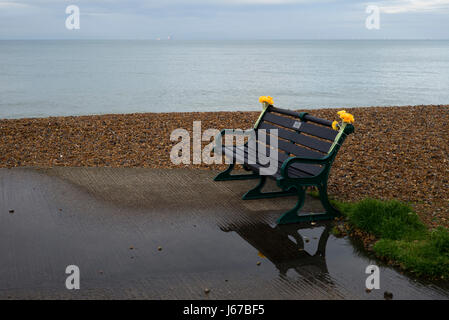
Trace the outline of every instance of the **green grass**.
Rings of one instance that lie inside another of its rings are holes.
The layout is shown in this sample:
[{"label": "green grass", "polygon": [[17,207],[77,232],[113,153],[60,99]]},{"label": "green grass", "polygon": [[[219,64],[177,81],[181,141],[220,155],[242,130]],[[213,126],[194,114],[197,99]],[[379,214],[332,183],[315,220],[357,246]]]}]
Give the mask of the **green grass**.
[{"label": "green grass", "polygon": [[374,235],[379,239],[373,246],[373,250],[377,256],[394,261],[404,269],[420,275],[434,278],[439,277],[449,278],[449,231],[442,227],[429,231],[410,206],[396,200],[384,201],[372,199],[367,199],[354,203],[333,202],[344,213],[350,225]]}]

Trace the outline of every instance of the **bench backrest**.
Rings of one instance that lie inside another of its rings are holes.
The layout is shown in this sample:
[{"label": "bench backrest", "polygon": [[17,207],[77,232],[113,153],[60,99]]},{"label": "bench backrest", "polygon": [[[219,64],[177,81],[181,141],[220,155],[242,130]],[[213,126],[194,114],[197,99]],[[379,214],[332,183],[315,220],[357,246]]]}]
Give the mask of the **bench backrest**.
[{"label": "bench backrest", "polygon": [[[268,106],[257,123],[255,129],[266,129],[267,131],[271,129],[278,129],[278,144],[278,149],[289,155],[304,157],[321,158],[330,152],[339,131],[332,130],[332,122],[327,120],[314,117],[306,113],[300,113],[289,110],[277,108],[273,106]],[[270,144],[268,138],[266,144]]]}]

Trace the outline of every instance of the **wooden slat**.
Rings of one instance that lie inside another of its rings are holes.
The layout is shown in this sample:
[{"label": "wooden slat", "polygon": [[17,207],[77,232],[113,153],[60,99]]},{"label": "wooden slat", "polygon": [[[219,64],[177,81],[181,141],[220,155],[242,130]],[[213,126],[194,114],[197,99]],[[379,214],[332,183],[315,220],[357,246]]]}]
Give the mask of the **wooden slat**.
[{"label": "wooden slat", "polygon": [[259,127],[259,129],[266,129],[268,134],[269,132],[268,130],[278,129],[278,136],[284,139],[290,140],[291,141],[308,147],[322,152],[327,153],[331,147],[331,143],[308,136],[300,134],[297,132],[289,131],[285,129],[277,127],[267,122],[263,122]]},{"label": "wooden slat", "polygon": [[[289,178],[305,178],[310,177],[312,176],[301,171],[296,170],[294,167],[290,167],[288,170],[288,174]],[[255,169],[258,173],[262,167],[261,165],[257,164],[249,164],[248,166],[253,169]],[[275,178],[280,178],[281,176],[281,168],[279,167],[277,172],[272,176],[270,177]]]},{"label": "wooden slat", "polygon": [[302,132],[321,138],[333,141],[337,135],[337,131],[333,130],[329,128],[316,125],[306,122],[302,122],[298,128],[294,126],[299,120],[288,118],[282,117],[272,113],[266,113],[263,118],[263,122],[267,121],[272,123],[289,129],[293,129],[297,131]]},{"label": "wooden slat", "polygon": [[[321,173],[322,168],[320,165],[308,164],[300,163],[296,163],[292,166],[298,169],[311,175],[317,175],[320,171]],[[290,157],[290,155],[284,152],[280,151],[277,155],[281,167],[283,165],[282,164],[286,159]],[[270,151],[271,153],[274,149],[271,148],[266,145],[265,145],[260,142],[257,143],[257,148],[266,148],[265,152],[266,156],[268,154],[272,154],[268,152]],[[252,152],[258,152],[255,150],[251,149],[249,145],[246,147]],[[319,158],[323,157],[323,155],[321,155],[317,158]]]},{"label": "wooden slat", "polygon": [[278,115],[271,113],[267,112],[262,119],[262,121],[267,121],[286,128],[292,129],[295,122],[301,121],[299,120],[300,119],[296,120],[290,118],[282,117]]},{"label": "wooden slat", "polygon": [[300,113],[296,112],[291,110],[278,108],[273,106],[273,107],[270,108],[270,111],[276,112],[278,113],[287,115],[296,117],[296,118],[300,119]]},{"label": "wooden slat", "polygon": [[313,151],[297,145],[291,142],[284,141],[279,139],[278,142],[278,148],[286,152],[287,153],[292,154],[296,156],[302,157],[319,158],[323,157],[323,154],[320,153],[316,151]]},{"label": "wooden slat", "polygon": [[[254,158],[258,163],[257,152],[257,151],[253,149],[250,149],[247,145],[243,150],[243,146],[235,147],[223,147],[223,150],[228,149],[231,153],[235,155],[237,154],[237,150],[242,151],[243,151],[244,157],[245,158],[239,158],[239,161],[243,161],[241,160],[244,159],[245,163],[248,163],[250,154],[251,155],[253,160]],[[262,144],[258,144],[257,148],[266,148],[266,156],[274,160],[275,160],[274,156],[273,155],[274,150]],[[286,153],[282,152],[278,152],[277,155],[277,160],[280,164],[278,165],[282,165],[283,162],[289,157]]]},{"label": "wooden slat", "polygon": [[332,121],[315,117],[308,114],[306,114],[304,118],[307,121],[315,122],[316,123],[330,127],[332,127]]},{"label": "wooden slat", "polygon": [[[242,146],[237,147],[223,147],[223,152],[225,148],[232,154],[234,159],[238,159],[239,162],[243,162],[247,164],[249,159],[250,154],[253,156],[252,159],[256,159],[255,165],[262,166],[257,160],[257,151],[247,147],[246,146],[244,150]],[[293,170],[292,172],[296,170],[301,172],[297,172],[296,175],[304,177],[317,175],[323,169],[318,165],[308,164],[294,163],[289,170]],[[279,172],[284,161],[289,157],[286,153],[278,152],[277,156],[278,158],[278,168]],[[237,155],[237,148],[243,151],[243,157]],[[271,151],[275,151],[265,145],[259,144],[258,148],[265,147]],[[268,156],[274,160],[272,154],[267,151],[265,152],[271,156]]]},{"label": "wooden slat", "polygon": [[[330,127],[332,127],[332,121],[331,121],[324,119],[315,117],[309,114],[305,114],[304,119],[307,121],[315,122],[316,123]],[[273,106],[269,109],[270,112],[274,112],[287,115],[296,117],[296,118],[300,119],[301,115],[300,113],[291,110],[278,108]]]},{"label": "wooden slat", "polygon": [[334,141],[335,137],[337,136],[338,132],[332,129],[320,126],[315,125],[307,122],[303,122],[300,128],[300,131],[311,135],[325,139],[332,141]]}]

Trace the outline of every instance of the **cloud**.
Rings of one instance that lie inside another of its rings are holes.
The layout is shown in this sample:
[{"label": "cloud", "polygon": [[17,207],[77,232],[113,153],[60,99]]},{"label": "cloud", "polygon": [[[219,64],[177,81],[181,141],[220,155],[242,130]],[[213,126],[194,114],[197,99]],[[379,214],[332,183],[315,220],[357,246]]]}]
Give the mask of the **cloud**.
[{"label": "cloud", "polygon": [[97,6],[105,6],[126,5],[130,7],[135,6],[163,6],[182,5],[186,6],[193,5],[191,6],[200,5],[208,5],[212,6],[216,5],[220,6],[225,5],[239,6],[237,5],[272,5],[297,4],[323,2],[332,2],[336,0],[167,0],[127,0],[129,1],[121,0],[9,0],[7,1],[0,1],[0,4],[20,6],[27,2],[37,6],[50,6],[62,3],[80,5],[87,4]]},{"label": "cloud", "polygon": [[404,13],[411,12],[446,12],[449,8],[449,0],[391,0],[389,1],[382,1],[378,4],[380,8],[383,13],[392,14]]},{"label": "cloud", "polygon": [[[0,0],[0,38],[114,38],[153,38],[170,34],[176,39],[266,39],[291,38],[318,39],[389,38],[449,38],[449,20],[440,13],[449,12],[449,0],[279,0]],[[364,28],[365,8],[369,4],[378,5],[388,16],[379,32],[369,32]],[[81,12],[81,29],[70,33],[65,27],[65,7],[72,4],[79,5]],[[416,13],[429,12],[440,14],[436,19],[434,14],[422,15],[419,21],[421,28],[416,34]]]},{"label": "cloud", "polygon": [[31,7],[30,5],[22,3],[9,1],[0,1],[0,9],[14,9],[27,8]]},{"label": "cloud", "polygon": [[[290,4],[294,4],[309,3],[316,2],[318,1],[308,0],[223,0],[216,0],[216,2],[220,4],[239,5],[275,5]],[[203,1],[201,2],[205,3],[207,2]]]}]

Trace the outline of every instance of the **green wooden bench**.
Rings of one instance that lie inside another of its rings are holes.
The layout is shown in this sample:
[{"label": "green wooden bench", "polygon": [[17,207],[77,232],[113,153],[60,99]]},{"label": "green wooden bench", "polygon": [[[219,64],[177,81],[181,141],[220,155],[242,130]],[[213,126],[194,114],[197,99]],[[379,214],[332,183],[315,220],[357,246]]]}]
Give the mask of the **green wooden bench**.
[{"label": "green wooden bench", "polygon": [[[277,220],[277,224],[283,224],[317,220],[332,219],[340,214],[338,210],[332,206],[328,198],[327,189],[328,178],[332,165],[341,146],[347,136],[355,131],[352,124],[344,123],[338,131],[332,129],[332,122],[312,116],[304,112],[300,113],[275,107],[271,105],[266,105],[254,127],[257,141],[256,151],[247,143],[241,146],[222,146],[222,151],[227,155],[232,155],[234,159],[227,169],[216,176],[215,181],[254,179],[260,179],[259,184],[242,196],[244,200],[296,195],[298,200],[294,208],[286,212]],[[260,174],[260,170],[265,166],[257,161],[249,163],[248,159],[258,159],[254,156],[258,148],[266,148],[272,152],[276,152],[279,163],[277,172],[269,176]],[[298,214],[304,203],[307,186],[316,186],[319,191],[319,196],[326,212],[314,214]],[[265,129],[267,133],[274,128],[278,130],[278,146],[277,151],[270,147],[270,138],[263,144],[258,138],[258,129]],[[274,192],[261,192],[268,177],[276,180],[277,184],[282,190]],[[237,162],[242,163],[245,170],[252,172],[247,174],[231,174]],[[220,135],[225,135],[227,130],[223,130]]]}]

